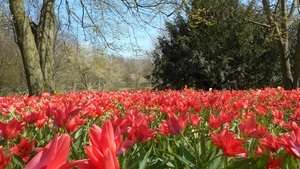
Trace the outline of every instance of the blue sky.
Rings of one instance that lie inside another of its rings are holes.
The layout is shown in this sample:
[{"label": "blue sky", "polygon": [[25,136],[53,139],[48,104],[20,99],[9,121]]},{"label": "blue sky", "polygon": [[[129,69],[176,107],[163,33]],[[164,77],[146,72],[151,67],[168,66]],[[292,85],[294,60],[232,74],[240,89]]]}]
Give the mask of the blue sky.
[{"label": "blue sky", "polygon": [[[76,22],[76,18],[72,18],[72,24],[73,28],[78,36],[82,44],[86,45],[89,44],[95,45],[96,44],[101,46],[106,52],[124,56],[125,57],[140,57],[145,56],[145,52],[151,52],[155,47],[155,43],[159,35],[161,35],[165,20],[166,19],[159,15],[156,17],[151,19],[152,13],[149,13],[139,17],[138,13],[130,12],[124,5],[120,4],[120,0],[110,0],[108,3],[119,8],[110,10],[108,4],[102,4],[99,2],[86,6],[88,11],[91,11],[93,21],[89,20],[90,16],[88,17],[86,13],[83,21],[87,24],[83,26],[90,26],[92,21],[97,25],[99,25],[100,35],[96,35],[90,30],[85,30],[86,32],[82,29],[80,24],[80,20],[82,16],[82,9],[80,3],[76,1],[69,0],[69,8],[76,12],[79,18]],[[64,15],[63,22],[67,21],[66,8],[64,3],[61,9],[65,11],[60,14]],[[105,37],[105,41],[115,47],[108,48],[103,41],[103,37]],[[101,7],[101,11],[95,12],[100,9]],[[88,3],[89,1],[85,1]],[[149,14],[149,18],[147,15]],[[143,20],[142,22],[141,17]]]},{"label": "blue sky", "polygon": [[[161,34],[161,30],[148,26],[146,29],[140,29],[135,35],[131,34],[131,36],[123,38],[121,41],[129,45],[128,49],[120,52],[121,55],[125,57],[138,57],[144,55],[145,52],[150,52],[155,49],[155,44],[157,41],[158,36],[162,35]],[[140,47],[140,51],[139,49]]]}]

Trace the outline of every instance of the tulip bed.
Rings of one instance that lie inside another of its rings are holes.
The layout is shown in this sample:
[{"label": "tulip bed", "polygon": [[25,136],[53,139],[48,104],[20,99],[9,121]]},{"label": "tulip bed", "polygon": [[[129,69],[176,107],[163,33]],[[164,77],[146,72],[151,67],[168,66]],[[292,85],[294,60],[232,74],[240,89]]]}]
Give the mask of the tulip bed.
[{"label": "tulip bed", "polygon": [[95,169],[107,169],[122,168],[126,169],[137,168],[143,169],[148,168],[209,169],[222,168],[226,169],[247,168],[251,169],[278,168],[300,168],[300,90],[286,91],[280,88],[267,88],[262,90],[228,91],[198,91],[186,89],[181,91],[165,90],[167,91],[145,90],[109,92],[76,92],[52,96],[46,93],[39,97],[14,96],[0,97],[0,168],[51,169],[66,168]]}]

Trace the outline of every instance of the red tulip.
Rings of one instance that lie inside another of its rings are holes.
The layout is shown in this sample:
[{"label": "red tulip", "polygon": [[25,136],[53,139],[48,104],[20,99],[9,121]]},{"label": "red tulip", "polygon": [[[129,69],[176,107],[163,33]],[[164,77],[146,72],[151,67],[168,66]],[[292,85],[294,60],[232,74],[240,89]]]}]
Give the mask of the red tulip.
[{"label": "red tulip", "polygon": [[130,141],[131,139],[134,143],[135,141],[142,142],[146,142],[151,139],[156,132],[156,131],[153,130],[148,127],[149,126],[143,125],[139,125],[141,126],[130,127],[130,128],[127,132],[127,136]]},{"label": "red tulip", "polygon": [[133,142],[129,141],[122,141],[119,128],[114,131],[111,121],[105,121],[101,130],[101,128],[94,124],[93,124],[89,131],[90,137],[89,142],[89,146],[86,146],[85,150],[87,155],[90,159],[79,160],[70,162],[62,166],[61,169],[68,169],[75,166],[81,169],[120,169],[119,163],[117,157],[118,152],[122,152],[126,149],[132,146]]},{"label": "red tulip", "polygon": [[70,145],[70,136],[66,134],[64,134],[59,137],[56,135],[53,140],[52,140],[40,151],[31,159],[25,167],[25,169],[42,169],[40,168],[47,169],[57,169],[59,168],[66,163],[68,156]]},{"label": "red tulip", "polygon": [[281,164],[283,160],[283,159],[278,158],[280,159],[274,159],[273,155],[271,154],[270,153],[270,157],[266,167],[268,168],[266,169],[281,169]]},{"label": "red tulip", "polygon": [[297,123],[293,121],[288,121],[290,122],[284,123],[283,122],[282,127],[288,130],[292,130],[296,131],[299,127]]},{"label": "red tulip", "polygon": [[264,152],[262,147],[261,146],[257,146],[257,149],[254,153],[255,156],[259,156],[263,155]]},{"label": "red tulip", "polygon": [[190,114],[190,124],[193,126],[195,126],[199,124],[201,120],[201,117],[199,115],[195,114]]},{"label": "red tulip", "polygon": [[215,130],[219,128],[222,124],[222,121],[220,117],[216,117],[215,119],[215,117],[211,112],[210,115],[209,124],[210,128],[211,128]]},{"label": "red tulip", "polygon": [[149,128],[148,117],[143,114],[139,113],[133,113],[129,115],[128,120],[130,122],[131,122],[127,128],[127,136],[128,140],[130,140],[134,142],[138,141],[141,142],[146,142],[152,138],[156,132],[156,131],[153,130]]},{"label": "red tulip", "polygon": [[167,122],[166,124],[166,120],[162,120],[162,122],[160,124],[158,129],[160,133],[166,136],[170,134],[170,132]]},{"label": "red tulip", "polygon": [[73,117],[65,124],[65,127],[67,131],[67,132],[71,133],[69,132],[73,132],[77,130],[80,126],[84,124],[86,120],[82,118],[81,119],[78,115]]},{"label": "red tulip", "polygon": [[0,169],[5,169],[8,165],[10,162],[10,156],[12,155],[4,156],[3,151],[6,149],[4,148],[0,148]]},{"label": "red tulip", "polygon": [[300,127],[296,130],[292,131],[290,135],[286,133],[284,134],[279,137],[279,141],[280,143],[287,152],[292,155],[299,158],[300,156]]},{"label": "red tulip", "polygon": [[258,125],[254,117],[253,116],[251,117],[246,121],[242,121],[239,126],[239,128],[243,136],[253,138],[257,137],[261,137],[265,134],[267,129],[263,128],[259,123]]},{"label": "red tulip", "polygon": [[108,148],[103,151],[105,152],[101,152],[95,147],[91,146],[87,146],[86,148],[86,152],[90,160],[94,167],[94,168],[101,169],[119,169],[120,167],[116,155],[113,151]]},{"label": "red tulip", "polygon": [[226,128],[222,130],[220,134],[216,134],[212,132],[211,131],[211,136],[213,143],[217,146],[222,149],[224,155],[226,156],[233,157],[237,155],[241,155],[245,156],[246,154],[246,150],[243,146],[242,148],[242,142],[243,144],[244,140],[235,138],[235,134],[232,134],[234,133],[228,131],[228,128]]},{"label": "red tulip", "polygon": [[15,119],[13,119],[9,122],[8,123],[0,122],[0,136],[6,138],[16,138],[19,134],[23,132],[24,126],[21,122],[14,118]]},{"label": "red tulip", "polygon": [[265,136],[267,137],[259,139],[260,144],[265,148],[270,151],[275,152],[280,148],[280,146],[278,142],[273,135],[269,133],[265,133]]},{"label": "red tulip", "polygon": [[23,112],[22,113],[23,117],[22,120],[27,123],[32,124],[33,124],[37,127],[40,128],[45,127],[43,126],[47,123],[48,119],[48,118],[44,112],[32,111],[33,112],[25,111]]},{"label": "red tulip", "polygon": [[102,152],[104,152],[104,150],[109,149],[113,152],[116,152],[118,147],[116,146],[121,144],[121,137],[115,137],[115,133],[111,123],[110,121],[105,121],[103,124],[102,130],[99,126],[98,126],[94,124],[91,127],[89,131],[90,136],[89,140],[90,146],[96,147],[96,148]]},{"label": "red tulip", "polygon": [[93,124],[90,130],[89,131],[90,137],[89,141],[90,145],[86,147],[86,152],[91,162],[95,167],[95,168],[104,169],[116,169],[120,168],[119,165],[116,155],[121,146],[121,136],[118,129],[115,134],[112,124],[110,121],[105,121],[103,125],[102,129],[96,125]]},{"label": "red tulip", "polygon": [[16,154],[16,155],[21,157],[24,162],[27,162],[29,160],[30,156],[30,154],[34,146],[34,142],[36,141],[33,140],[29,142],[28,141],[26,138],[22,138],[19,144],[19,145],[14,146],[10,149],[11,151],[11,153]]},{"label": "red tulip", "polygon": [[166,120],[166,124],[168,125],[169,129],[170,132],[175,135],[179,134],[184,131],[184,130],[186,127],[188,120],[188,113],[182,113],[178,116],[174,115],[176,114],[174,114],[172,113],[168,115],[170,116],[168,120]]},{"label": "red tulip", "polygon": [[78,160],[66,163],[67,164],[62,165],[59,169],[71,169],[75,167],[79,168],[80,169],[99,169],[95,166],[94,166],[92,162],[90,162],[92,161],[88,159],[84,159],[82,160]]},{"label": "red tulip", "polygon": [[84,109],[80,108],[76,107],[76,106],[75,102],[71,101],[65,101],[63,105],[57,107],[53,106],[49,106],[46,111],[47,116],[53,116],[54,118],[54,124],[59,127],[65,127],[66,123],[74,116],[80,114],[78,113]]}]

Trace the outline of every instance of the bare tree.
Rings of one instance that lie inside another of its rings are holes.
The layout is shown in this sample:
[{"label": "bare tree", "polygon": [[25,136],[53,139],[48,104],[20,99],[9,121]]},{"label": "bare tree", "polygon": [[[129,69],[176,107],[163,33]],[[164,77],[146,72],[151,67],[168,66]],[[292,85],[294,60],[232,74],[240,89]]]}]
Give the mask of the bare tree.
[{"label": "bare tree", "polygon": [[[2,6],[0,8],[0,94],[4,94],[5,95],[13,93],[26,93],[27,90],[25,82],[25,76],[22,64],[21,56],[17,46],[14,41],[13,31],[12,31],[8,13],[6,13],[5,8],[6,7]],[[0,3],[1,5],[1,0]]]},{"label": "bare tree", "polygon": [[21,52],[22,57],[29,91],[29,95],[39,95],[43,91],[47,91],[54,94],[54,76],[53,72],[54,54],[53,56],[54,48],[55,29],[56,19],[54,10],[55,4],[54,0],[44,0],[40,16],[39,24],[34,23],[25,12],[24,4],[24,0],[9,0],[10,10],[13,17],[13,21],[17,38],[16,41],[18,45]]},{"label": "bare tree", "polygon": [[[287,1],[289,0],[278,0],[274,1],[266,0],[261,0],[262,8],[263,13],[265,17],[265,21],[256,21],[250,20],[249,22],[262,26],[269,28],[273,34],[273,36],[277,42],[278,48],[280,52],[281,75],[282,79],[283,87],[288,90],[299,87],[300,69],[300,47],[297,47],[296,52],[294,57],[295,59],[294,76],[292,73],[291,66],[291,62],[290,58],[292,58],[290,50],[289,33],[289,26],[292,25],[295,20],[295,10],[299,4],[298,4],[297,0]],[[256,0],[251,0],[249,4],[251,5],[255,4]],[[300,41],[298,37],[297,39],[298,45]]]},{"label": "bare tree", "polygon": [[[122,0],[123,1],[116,0],[108,1],[104,0],[98,1],[86,1],[80,0],[76,1],[60,1],[50,0],[37,1],[40,6],[40,12],[37,16],[39,18],[31,18],[27,11],[25,8],[26,5],[23,0],[9,0],[9,5],[16,34],[16,41],[21,52],[28,87],[29,91],[29,95],[40,95],[44,90],[53,94],[55,90],[54,79],[54,51],[55,37],[57,26],[57,16],[63,16],[63,12],[60,12],[63,2],[67,15],[63,18],[68,25],[71,25],[74,21],[83,28],[83,33],[85,36],[92,33],[96,33],[102,40],[106,44],[113,45],[104,33],[104,29],[109,30],[117,23],[109,22],[101,25],[103,18],[108,17],[107,20],[111,20],[111,17],[115,17],[124,23],[128,23],[128,13],[130,14],[142,22],[149,24],[158,14],[164,14],[165,16],[169,16],[181,7],[185,2],[184,0],[180,1],[168,0],[136,0],[132,1]],[[115,36],[112,41],[119,37]],[[57,12],[54,11],[58,8]],[[32,0],[27,1],[32,2]]]},{"label": "bare tree", "polygon": [[279,0],[274,3],[274,7],[275,8],[271,9],[271,5],[269,0],[262,0],[264,14],[266,15],[267,20],[267,24],[275,30],[275,35],[277,38],[277,42],[280,52],[280,57],[282,77],[283,85],[285,89],[292,89],[293,87],[293,79],[291,69],[290,59],[289,42],[289,33],[288,26],[290,23],[294,14],[294,13],[296,6],[296,0],[293,0],[292,5],[289,12],[288,9],[287,11],[288,7],[287,0]]}]

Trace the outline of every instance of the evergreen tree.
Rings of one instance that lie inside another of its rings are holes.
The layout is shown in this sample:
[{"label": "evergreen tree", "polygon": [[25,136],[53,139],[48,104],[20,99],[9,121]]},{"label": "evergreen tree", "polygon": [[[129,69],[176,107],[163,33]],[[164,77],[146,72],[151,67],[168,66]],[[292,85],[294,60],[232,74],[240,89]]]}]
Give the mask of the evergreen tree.
[{"label": "evergreen tree", "polygon": [[219,1],[194,1],[188,11],[187,19],[179,14],[173,23],[167,22],[166,26],[168,34],[162,36],[158,38],[158,43],[155,50],[152,55],[154,59],[154,68],[153,75],[155,80],[154,85],[161,89],[169,88],[174,89],[181,89],[185,87],[200,88],[207,89],[211,87],[217,89],[232,88],[236,89],[257,88],[268,86],[275,86],[279,85],[280,79],[280,69],[278,61],[278,52],[276,44],[269,36],[266,28],[251,24],[241,23],[240,21],[249,16],[257,18],[262,17],[252,9],[241,4],[237,1],[217,0]]}]

